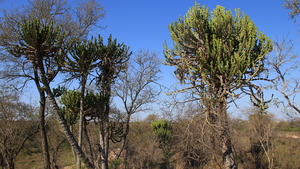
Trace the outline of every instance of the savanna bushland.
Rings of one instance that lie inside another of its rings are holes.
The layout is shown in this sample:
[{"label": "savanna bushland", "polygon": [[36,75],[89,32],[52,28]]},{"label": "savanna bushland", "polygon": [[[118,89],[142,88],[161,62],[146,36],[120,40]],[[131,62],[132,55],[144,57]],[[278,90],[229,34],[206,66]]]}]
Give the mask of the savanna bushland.
[{"label": "savanna bushland", "polygon": [[[146,49],[131,51],[130,47],[112,35],[105,39],[99,34],[90,34],[96,29],[101,32],[106,27],[99,24],[105,16],[105,6],[94,0],[81,1],[74,7],[68,1],[48,0],[32,0],[27,5],[13,10],[4,10],[0,26],[1,66],[0,79],[0,167],[4,169],[25,168],[42,168],[47,169],[66,168],[113,169],[117,168],[178,169],[202,168],[247,169],[270,169],[274,168],[287,169],[299,168],[300,118],[292,118],[288,121],[278,120],[268,107],[272,104],[279,106],[283,104],[286,111],[300,112],[294,99],[299,91],[299,80],[289,75],[298,71],[298,56],[294,51],[293,42],[287,39],[274,41],[259,30],[249,16],[240,9],[227,9],[221,5],[211,9],[197,3],[187,11],[186,15],[167,25],[173,44],[163,43],[163,62],[157,52]],[[168,87],[159,83],[162,77],[162,64],[174,68],[174,76],[178,83],[175,87]],[[248,99],[252,106],[240,110],[241,118],[231,116],[228,107],[243,97]],[[285,0],[282,7],[290,10],[289,16],[296,20],[300,8],[298,0]],[[28,85],[34,86],[29,90],[35,90],[38,94],[29,101],[24,99]],[[144,112],[152,112],[144,119],[135,119],[131,117]],[[276,91],[281,96],[264,97],[264,91]],[[161,113],[156,110],[159,103]]]}]

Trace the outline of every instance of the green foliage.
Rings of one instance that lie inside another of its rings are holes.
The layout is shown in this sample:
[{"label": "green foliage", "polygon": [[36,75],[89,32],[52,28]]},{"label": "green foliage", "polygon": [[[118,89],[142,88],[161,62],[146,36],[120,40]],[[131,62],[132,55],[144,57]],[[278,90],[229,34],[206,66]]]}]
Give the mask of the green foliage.
[{"label": "green foliage", "polygon": [[243,92],[251,96],[251,101],[263,110],[267,107],[262,98],[262,93],[259,87],[252,83],[255,78],[260,77],[265,68],[264,63],[266,56],[272,49],[272,41],[256,28],[254,24],[248,16],[236,9],[235,15],[230,11],[221,6],[217,6],[212,12],[206,7],[196,3],[183,18],[179,18],[177,22],[173,22],[169,25],[169,29],[173,43],[173,49],[169,49],[164,43],[164,53],[166,61],[165,64],[176,68],[175,73],[180,82],[184,85],[183,89],[176,92],[182,92],[186,91],[190,92],[192,97],[190,100],[199,100],[203,109],[206,114],[211,127],[213,128],[214,133],[210,133],[212,138],[218,135],[221,140],[223,146],[216,146],[216,140],[212,141],[213,147],[220,150],[223,160],[224,168],[235,168],[236,166],[229,133],[227,110],[228,100],[238,98]]},{"label": "green foliage", "polygon": [[25,55],[26,57],[30,59],[34,59],[35,55],[34,50],[39,50],[40,54],[39,56],[44,56],[53,57],[59,51],[58,47],[61,47],[63,42],[63,33],[60,26],[54,26],[53,22],[46,24],[41,21],[37,19],[32,19],[34,20],[23,20],[23,21],[19,26],[19,45],[15,45],[13,49],[9,49],[9,52],[14,55],[17,56]]},{"label": "green foliage", "polygon": [[63,49],[63,44],[64,34],[62,31],[61,26],[54,26],[54,22],[50,22],[49,24],[44,23],[38,19],[33,19],[29,20],[23,20],[18,26],[18,43],[12,44],[6,47],[7,51],[16,57],[26,56],[24,57],[32,64],[35,71],[40,70],[40,74],[39,81],[43,83],[50,83],[55,77],[60,69],[63,59],[64,54]]},{"label": "green foliage", "polygon": [[92,112],[96,110],[98,108],[98,104],[102,101],[103,98],[100,95],[100,94],[92,92],[88,92],[88,94],[87,92],[84,98],[84,109],[86,113],[84,114],[92,114]]},{"label": "green foliage", "polygon": [[293,132],[297,131],[295,132],[300,132],[300,127],[291,126],[287,126],[287,127],[282,128],[283,131]]},{"label": "green foliage", "polygon": [[122,159],[118,158],[118,159],[113,160],[109,162],[109,169],[115,169],[119,167],[122,163]]},{"label": "green foliage", "polygon": [[99,79],[104,86],[108,85],[109,84],[110,85],[120,72],[125,70],[127,67],[127,62],[132,52],[129,52],[129,47],[125,45],[123,44],[125,43],[117,43],[117,39],[113,39],[111,34],[107,40],[107,45],[99,46],[101,48],[101,52],[99,55],[100,64],[99,62],[98,67],[99,68],[102,74],[101,78]]},{"label": "green foliage", "polygon": [[159,144],[159,148],[162,150],[163,154],[163,160],[166,164],[170,158],[173,154],[172,149],[172,144],[174,140],[172,126],[172,124],[166,120],[162,120],[158,121],[157,120],[151,123],[152,133],[155,135],[157,139]]},{"label": "green foliage", "polygon": [[76,123],[79,117],[80,105],[80,101],[81,93],[78,91],[72,90],[70,90],[64,93],[63,93],[60,99],[60,103],[64,105],[60,108],[61,112],[64,116],[65,120],[66,120],[68,125],[72,125]]},{"label": "green foliage", "polygon": [[234,95],[234,91],[245,85],[259,75],[264,71],[264,66],[263,62],[267,53],[272,50],[272,44],[271,40],[258,30],[248,16],[241,13],[238,8],[234,17],[230,11],[226,11],[224,7],[218,5],[211,13],[207,7],[197,4],[191,8],[185,16],[177,21],[170,24],[169,28],[174,45],[174,49],[169,49],[165,43],[164,48],[164,53],[166,60],[165,64],[176,67],[175,73],[181,82],[189,82],[195,87],[203,87],[200,89],[209,88],[205,91],[216,93],[217,90],[222,95]]},{"label": "green foliage", "polygon": [[79,39],[74,42],[73,38],[70,42],[72,42],[69,53],[70,53],[70,56],[66,58],[65,69],[76,78],[87,77],[90,72],[96,67],[96,63],[98,55],[100,54],[101,50],[99,47],[103,46],[103,41],[102,39],[99,35],[98,38],[99,39],[91,37],[93,38],[90,40],[79,40]]},{"label": "green foliage", "polygon": [[97,81],[98,87],[100,91],[100,95],[102,99],[102,101],[99,106],[102,111],[105,114],[100,118],[104,118],[108,119],[109,111],[109,107],[111,95],[111,86],[114,82],[114,78],[115,79],[118,77],[119,73],[126,70],[127,68],[127,62],[132,52],[129,52],[129,47],[128,47],[122,43],[117,43],[117,39],[113,39],[111,34],[108,39],[107,45],[104,45],[98,46],[100,51],[101,51],[99,55],[98,56],[99,63],[97,63],[97,75],[98,73]]},{"label": "green foliage", "polygon": [[[30,49],[39,49],[42,53],[42,55],[46,55],[51,56],[54,54],[51,52],[57,52],[57,46],[61,46],[62,44],[62,38],[64,37],[61,37],[62,33],[61,28],[60,26],[54,26],[54,25],[53,21],[48,24],[43,23],[39,20],[37,19],[33,19],[35,20],[24,20],[19,26],[19,39],[20,46],[16,46],[20,50],[17,52],[26,52]],[[25,53],[28,54],[30,53]]]},{"label": "green foliage", "polygon": [[153,133],[157,138],[159,140],[160,146],[163,146],[163,144],[166,144],[173,140],[172,133],[172,127],[171,123],[166,120],[161,120],[159,121],[155,120],[155,121],[151,123],[151,126]]},{"label": "green foliage", "polygon": [[[76,123],[79,118],[80,108],[80,104],[81,92],[79,91],[74,90],[70,90],[68,91],[63,93],[59,101],[63,106],[61,108],[61,113],[63,113],[64,117],[68,124],[68,125],[72,125]],[[86,94],[84,98],[84,107],[85,115],[93,116],[94,114],[95,109],[97,108],[97,104],[100,102],[101,98],[99,94],[96,94],[92,92],[90,92]]]},{"label": "green foliage", "polygon": [[57,88],[53,88],[52,90],[55,97],[59,97],[68,90],[64,87],[59,85],[58,86]]}]

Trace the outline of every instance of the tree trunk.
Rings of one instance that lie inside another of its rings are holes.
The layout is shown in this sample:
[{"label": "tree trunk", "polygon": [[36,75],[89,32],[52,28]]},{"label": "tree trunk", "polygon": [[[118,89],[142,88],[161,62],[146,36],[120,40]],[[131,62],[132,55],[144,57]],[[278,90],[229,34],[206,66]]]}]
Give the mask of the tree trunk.
[{"label": "tree trunk", "polygon": [[38,70],[36,69],[34,69],[34,81],[38,90],[40,98],[40,102],[39,113],[40,126],[42,142],[42,148],[44,160],[44,169],[50,169],[50,158],[49,147],[47,139],[47,134],[45,126],[45,111],[46,101],[45,92],[41,87],[39,79]]},{"label": "tree trunk", "polygon": [[92,148],[90,139],[88,133],[85,122],[84,120],[83,125],[83,132],[84,136],[87,146],[87,152],[89,160],[93,163],[94,166],[94,161],[93,150]]},{"label": "tree trunk", "polygon": [[[15,169],[14,162],[14,158],[10,157],[12,158],[10,158],[7,160],[7,164],[6,165],[7,169]],[[5,167],[3,168],[5,169]]]},{"label": "tree trunk", "polygon": [[237,166],[235,162],[235,158],[233,153],[229,127],[228,121],[227,110],[227,101],[223,101],[219,102],[217,109],[219,113],[218,112],[220,125],[221,132],[220,130],[220,135],[222,150],[223,163],[224,169],[237,169]]},{"label": "tree trunk", "polygon": [[99,125],[100,142],[100,147],[99,149],[100,153],[101,165],[101,169],[108,169],[108,158],[109,140],[109,125],[108,114],[104,116],[106,117],[101,118],[101,121]]},{"label": "tree trunk", "polygon": [[101,161],[101,169],[108,169],[108,164],[109,144],[109,118],[110,108],[111,88],[111,83],[112,77],[110,73],[109,68],[105,67],[102,69],[101,76],[100,87],[102,94],[102,103],[98,103],[100,104],[100,110],[98,117],[100,121],[99,126],[99,130],[100,148],[99,146]]},{"label": "tree trunk", "polygon": [[233,152],[232,147],[231,140],[228,133],[228,129],[224,128],[222,132],[222,148],[223,160],[224,168],[227,169],[237,169]]},{"label": "tree trunk", "polygon": [[[81,148],[82,148],[82,140],[83,134],[84,113],[85,112],[84,107],[85,88],[86,83],[87,79],[87,76],[83,75],[82,74],[81,85],[80,83],[81,87],[81,90],[80,105],[79,128],[78,143]],[[81,163],[80,158],[77,158],[77,169],[80,169],[81,167]]]},{"label": "tree trunk", "polygon": [[[84,77],[82,77],[81,84],[80,83],[81,87],[81,91],[80,104],[80,111],[79,120],[78,137],[78,141],[79,147],[83,148],[82,147],[82,136],[83,126],[84,110],[84,104],[85,86]],[[80,158],[77,158],[77,169],[80,169],[81,167],[81,163]]]},{"label": "tree trunk", "polygon": [[[130,122],[131,113],[127,113],[127,115],[125,123],[125,127],[124,131],[122,135],[123,140],[121,146],[119,147],[121,147],[119,152],[116,156],[116,158],[120,158],[120,155],[121,157],[123,151],[126,150],[126,149],[128,146],[127,136],[129,132]],[[124,161],[127,161],[125,160],[127,157],[125,159],[125,155],[124,157]]]},{"label": "tree trunk", "polygon": [[[82,147],[82,134],[83,120],[83,115],[80,110],[79,122],[78,137],[78,141],[79,147],[83,148]],[[77,169],[80,169],[81,167],[81,161],[79,157],[76,158],[77,162]],[[79,101],[82,102],[82,101],[83,100]]]},{"label": "tree trunk", "polygon": [[41,134],[42,142],[42,148],[44,160],[44,169],[50,169],[50,158],[49,147],[48,142],[46,129],[45,124],[45,109],[46,99],[44,91],[40,91],[40,105],[39,109],[40,125]]},{"label": "tree trunk", "polygon": [[50,89],[49,85],[45,85],[47,94],[49,98],[49,100],[52,106],[54,111],[56,114],[58,118],[58,120],[66,137],[72,148],[76,153],[77,155],[85,165],[85,167],[90,169],[94,169],[94,167],[93,165],[86,156],[84,152],[83,152],[81,148],[78,144],[74,136],[69,129],[66,122],[64,118],[60,112],[59,108],[57,104],[53,94],[51,90]]},{"label": "tree trunk", "polygon": [[[207,110],[208,114],[208,117],[211,128],[210,134],[211,143],[211,147],[213,151],[212,155],[212,159],[216,161],[217,165],[220,167],[218,160],[219,159],[214,156],[219,154],[221,149],[221,153],[223,166],[222,168],[227,169],[237,169],[237,166],[235,162],[235,158],[233,152],[232,147],[228,122],[227,111],[227,104],[226,97],[215,100],[216,101],[207,100],[206,105]],[[216,96],[212,96],[213,99]]]},{"label": "tree trunk", "polygon": [[[72,151],[75,162],[77,159],[77,155],[74,149],[72,147]],[[74,130],[73,132],[74,128],[73,130],[73,125],[72,123],[69,127],[70,132],[74,135]]]},{"label": "tree trunk", "polygon": [[123,160],[124,162],[123,161],[124,169],[128,169],[128,146],[129,148],[128,144],[128,140],[126,140],[128,139],[124,140],[125,144],[124,149]]}]

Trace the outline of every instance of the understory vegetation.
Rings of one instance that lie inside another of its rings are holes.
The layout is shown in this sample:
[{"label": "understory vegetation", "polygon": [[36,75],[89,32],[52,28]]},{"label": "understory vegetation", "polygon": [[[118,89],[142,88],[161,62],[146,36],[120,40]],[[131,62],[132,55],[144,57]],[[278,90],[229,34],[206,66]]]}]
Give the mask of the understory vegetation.
[{"label": "understory vegetation", "polygon": [[[234,118],[230,120],[233,144],[238,161],[237,161],[239,168],[249,169],[250,168],[268,168],[272,164],[272,168],[289,169],[297,169],[300,165],[300,149],[298,148],[300,144],[300,119],[296,118],[289,122],[276,120],[270,115],[262,115],[265,117],[256,122],[265,126],[259,131],[253,129],[253,121],[249,119],[244,120]],[[200,121],[205,120],[204,116],[198,119],[191,120],[177,120],[172,122],[172,135],[175,139],[169,143],[171,152],[171,156],[168,160],[168,164],[169,168],[179,169],[190,168],[220,168],[220,156],[210,160],[212,149],[206,144],[205,135],[198,125]],[[144,120],[131,123],[129,138],[125,150],[121,156],[117,157],[120,150],[118,143],[112,143],[109,160],[110,168],[140,168],[159,169],[165,162],[163,159],[164,155],[162,149],[159,148],[159,143],[151,129],[151,122]],[[58,168],[76,168],[76,163],[72,152],[68,143],[59,128],[56,120],[50,120],[47,126],[49,137],[51,156],[52,162],[55,162]],[[42,168],[43,161],[39,135],[35,133],[26,143],[16,160],[16,168]],[[97,135],[96,130],[97,127],[93,124],[86,125],[92,136]],[[260,141],[255,132],[258,132],[265,139]],[[92,143],[96,143],[98,138],[91,137]],[[96,144],[92,144],[94,151],[98,148]],[[257,116],[257,114],[253,114],[250,116]],[[75,127],[73,131],[78,131]]]}]

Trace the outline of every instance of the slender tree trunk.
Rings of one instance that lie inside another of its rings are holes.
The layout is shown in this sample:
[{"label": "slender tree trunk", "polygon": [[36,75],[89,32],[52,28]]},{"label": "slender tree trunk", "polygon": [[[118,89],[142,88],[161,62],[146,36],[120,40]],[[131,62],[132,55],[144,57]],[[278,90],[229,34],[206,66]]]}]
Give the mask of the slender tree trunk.
[{"label": "slender tree trunk", "polygon": [[93,164],[94,166],[94,161],[93,150],[91,144],[91,143],[87,129],[85,124],[85,120],[83,123],[83,132],[84,136],[87,146],[87,152],[89,159]]},{"label": "slender tree trunk", "polygon": [[[78,143],[79,145],[82,149],[82,135],[83,129],[84,113],[84,104],[85,88],[86,80],[86,76],[83,75],[82,77],[81,84],[81,89],[80,106],[80,111],[79,122],[79,126]],[[80,169],[81,167],[81,162],[80,158],[77,158],[77,169]]]},{"label": "slender tree trunk", "polygon": [[100,129],[99,128],[100,134],[100,151],[101,165],[101,169],[108,169],[108,158],[109,140],[109,125],[108,114],[106,115],[101,120],[101,121],[99,125]]},{"label": "slender tree trunk", "polygon": [[124,169],[128,169],[128,161],[127,163],[128,159],[128,146],[129,148],[128,144],[128,140],[127,139],[123,141],[126,142],[124,144],[124,148],[123,159],[124,163],[123,161]]},{"label": "slender tree trunk", "polygon": [[102,94],[103,100],[102,98],[102,103],[100,103],[100,111],[101,111],[98,117],[100,121],[99,125],[99,129],[100,147],[99,147],[101,159],[101,169],[108,169],[109,139],[109,118],[110,108],[111,88],[111,77],[109,70],[110,69],[104,68],[101,75],[100,87]]},{"label": "slender tree trunk", "polygon": [[[72,147],[72,151],[75,162],[77,159],[77,155],[74,149]],[[72,123],[69,127],[70,132],[74,135],[73,126],[73,125]]]},{"label": "slender tree trunk", "polygon": [[45,85],[45,86],[47,89],[46,91],[49,98],[49,100],[53,108],[53,109],[57,116],[60,124],[65,135],[73,150],[74,151],[75,151],[77,155],[85,165],[86,168],[90,169],[94,169],[94,167],[93,165],[86,156],[84,152],[83,152],[81,148],[78,144],[74,136],[69,129],[69,128],[66,123],[64,118],[60,112],[60,111],[54,96],[51,90],[50,89],[49,85]]},{"label": "slender tree trunk", "polygon": [[40,84],[38,72],[36,68],[34,70],[34,80],[40,96],[40,102],[39,113],[40,127],[42,142],[42,148],[44,160],[44,169],[50,169],[50,158],[49,147],[47,139],[47,134],[45,126],[45,110],[46,102],[45,91],[43,91]]},{"label": "slender tree trunk", "polygon": [[[50,87],[50,80],[48,79],[47,78],[42,60],[38,60],[38,68],[35,68],[35,70],[39,70],[40,72],[40,77],[43,83],[43,88],[45,91],[49,99],[49,101],[52,106],[54,113],[56,113],[59,122],[65,135],[73,150],[74,151],[75,151],[77,155],[85,165],[86,168],[90,169],[94,169],[94,167],[93,165],[86,156],[86,155],[82,150],[75,138],[73,134],[70,130],[61,112],[60,111],[59,106],[58,106],[53,93]],[[40,54],[35,54],[39,56],[35,58],[42,58],[38,55]],[[35,71],[35,74],[38,75],[37,71]],[[37,81],[39,79],[38,77]]]},{"label": "slender tree trunk", "polygon": [[[78,140],[79,147],[83,148],[82,147],[82,126],[83,124],[82,123],[83,117],[81,113],[80,114],[79,121]],[[81,161],[79,157],[76,158],[77,162],[77,169],[80,169],[81,167]]]},{"label": "slender tree trunk", "polygon": [[44,161],[44,169],[50,169],[50,158],[49,147],[48,142],[46,129],[45,124],[45,107],[46,99],[44,91],[40,91],[40,106],[39,110],[40,124],[41,134],[42,142],[42,146]]},{"label": "slender tree trunk", "polygon": [[123,151],[127,149],[126,148],[128,145],[127,140],[127,136],[129,132],[130,122],[131,113],[128,113],[126,119],[125,123],[125,127],[122,137],[123,137],[123,141],[120,147],[121,147],[119,152],[116,156],[116,158],[120,158],[120,155],[121,157]]},{"label": "slender tree trunk", "polygon": [[[82,125],[84,116],[83,113],[83,101],[84,93],[81,93],[80,104],[79,122],[78,133],[78,143],[79,147],[83,148],[82,147]],[[81,162],[79,157],[77,157],[77,169],[80,169],[81,167]],[[84,92],[84,89],[83,90]]]},{"label": "slender tree trunk", "polygon": [[[7,162],[7,169],[15,169],[14,162],[14,158],[9,158]],[[4,167],[4,169],[5,169],[5,168]]]}]

